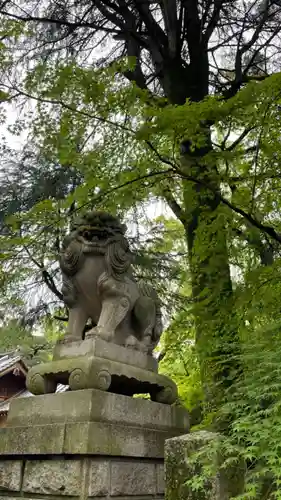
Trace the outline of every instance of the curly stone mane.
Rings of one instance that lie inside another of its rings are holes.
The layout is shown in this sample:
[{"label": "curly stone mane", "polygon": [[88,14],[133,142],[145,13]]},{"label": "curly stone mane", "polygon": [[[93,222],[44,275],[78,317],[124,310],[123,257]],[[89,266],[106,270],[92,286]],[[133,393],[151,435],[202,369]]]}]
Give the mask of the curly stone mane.
[{"label": "curly stone mane", "polygon": [[70,234],[65,237],[62,246],[62,252],[60,258],[60,265],[63,272],[68,276],[73,276],[83,264],[85,254],[104,255],[106,262],[108,273],[112,275],[117,279],[126,272],[130,265],[131,261],[129,255],[129,245],[124,235],[126,230],[126,226],[120,222],[118,218],[102,211],[93,211],[74,221]]},{"label": "curly stone mane", "polygon": [[112,235],[120,234],[124,235],[126,230],[126,226],[120,222],[118,218],[112,215],[102,211],[92,211],[74,221],[72,231],[78,230],[80,234],[85,233],[87,237],[91,238],[91,237],[99,234],[101,239],[105,239]]}]

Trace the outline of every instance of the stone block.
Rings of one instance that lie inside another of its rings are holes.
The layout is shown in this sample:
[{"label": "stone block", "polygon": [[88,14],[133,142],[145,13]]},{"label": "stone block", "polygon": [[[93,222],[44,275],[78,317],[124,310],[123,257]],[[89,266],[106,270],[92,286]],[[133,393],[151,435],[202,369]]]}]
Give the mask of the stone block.
[{"label": "stone block", "polygon": [[18,457],[24,455],[57,455],[61,454],[78,455],[84,454],[118,456],[154,458],[164,458],[164,446],[165,440],[178,434],[174,432],[151,430],[146,428],[142,428],[113,425],[95,422],[83,422],[81,423],[59,424],[25,427],[20,427],[0,429],[0,455],[4,456],[11,455]]},{"label": "stone block", "polygon": [[157,493],[160,494],[164,494],[165,492],[165,479],[164,468],[164,464],[160,463],[162,464],[156,464],[156,471],[157,489]]},{"label": "stone block", "polygon": [[177,435],[181,433],[187,433],[189,429],[189,414],[184,408],[162,404],[139,398],[134,398],[93,389],[83,390],[63,393],[49,394],[27,398],[16,398],[11,404],[7,423],[7,427],[18,426],[31,426],[41,424],[80,422],[99,422],[161,430],[175,430]]},{"label": "stone block", "polygon": [[20,491],[22,478],[22,462],[19,460],[0,460],[0,491],[3,490],[16,491]]},{"label": "stone block", "polygon": [[51,454],[59,454],[63,452],[64,436],[64,425],[52,425],[38,425],[0,428],[0,455],[10,455],[19,456],[25,454],[34,454],[38,455]]},{"label": "stone block", "polygon": [[140,457],[149,458],[164,458],[164,448],[165,440],[175,435],[171,433],[159,431],[122,426],[114,425],[109,425],[91,422],[92,423],[70,424],[66,425],[64,448],[64,453],[69,454],[84,454],[118,456]]},{"label": "stone block", "polygon": [[98,459],[90,460],[89,477],[89,497],[93,497],[97,496],[100,497],[109,495],[110,483],[110,463],[108,459],[106,460]]},{"label": "stone block", "polygon": [[61,454],[98,454],[120,456],[163,458],[164,454],[164,443],[166,439],[188,432],[189,425],[189,415],[183,408],[175,407],[141,399],[91,389],[79,391],[46,395],[27,398],[17,398],[11,405],[6,428],[0,429],[0,455],[19,455],[23,454],[32,455]]},{"label": "stone block", "polygon": [[59,459],[57,460],[35,460],[27,461],[24,473],[23,486],[22,491],[28,493],[50,495],[56,495],[79,496],[81,491],[83,473],[82,475],[83,460],[69,460]]},{"label": "stone block", "polygon": [[202,489],[194,491],[186,482],[196,474],[200,474],[200,462],[195,465],[190,459],[194,452],[198,451],[213,440],[219,439],[219,434],[203,431],[201,431],[167,440],[165,444],[165,480],[166,484],[165,495],[166,500],[205,500],[227,500],[243,492],[244,478],[244,468],[242,464],[223,470],[219,468],[220,458],[217,452],[215,459],[214,475],[206,480]]},{"label": "stone block", "polygon": [[156,467],[154,463],[133,461],[123,461],[113,461],[111,464],[111,485],[110,492],[112,496],[122,496],[126,495],[130,496],[137,495],[156,495]]}]

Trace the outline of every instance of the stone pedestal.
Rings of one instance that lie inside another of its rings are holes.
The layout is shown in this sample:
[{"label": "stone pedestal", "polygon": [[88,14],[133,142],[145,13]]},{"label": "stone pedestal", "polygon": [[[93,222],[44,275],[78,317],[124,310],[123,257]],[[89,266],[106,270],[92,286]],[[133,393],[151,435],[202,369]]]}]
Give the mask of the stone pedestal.
[{"label": "stone pedestal", "polygon": [[6,428],[0,429],[0,496],[11,499],[18,497],[56,500],[60,497],[68,496],[74,499],[100,498],[105,499],[115,498],[121,500],[132,498],[139,500],[164,498],[164,473],[163,460],[165,439],[187,433],[189,425],[188,415],[184,409],[137,398],[91,389],[86,390],[44,395],[15,400],[11,406]]},{"label": "stone pedestal", "polygon": [[72,391],[87,389],[97,389],[129,396],[136,394],[149,393],[152,400],[167,404],[172,404],[176,401],[178,393],[176,385],[169,377],[159,374],[157,361],[150,355],[109,342],[97,337],[93,336],[81,341],[63,341],[58,343],[54,350],[54,356],[52,361],[34,366],[29,370],[27,377],[27,388],[34,394],[54,393],[58,383],[69,385]]}]

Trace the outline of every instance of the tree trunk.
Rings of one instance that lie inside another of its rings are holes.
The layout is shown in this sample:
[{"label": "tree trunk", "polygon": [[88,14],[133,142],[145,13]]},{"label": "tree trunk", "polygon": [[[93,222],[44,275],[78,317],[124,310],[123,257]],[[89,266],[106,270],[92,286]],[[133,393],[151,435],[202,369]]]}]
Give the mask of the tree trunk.
[{"label": "tree trunk", "polygon": [[184,143],[185,152],[182,156],[182,167],[185,173],[201,181],[197,185],[189,181],[184,181],[184,205],[186,222],[185,229],[188,247],[190,271],[194,304],[193,310],[196,328],[196,345],[200,363],[201,374],[205,395],[209,408],[216,409],[225,394],[225,390],[231,386],[239,370],[239,342],[235,317],[227,244],[225,221],[218,195],[219,189],[219,182],[216,167],[204,164],[204,156],[211,150],[210,131],[206,131],[206,146],[191,152],[189,142]]},{"label": "tree trunk", "polygon": [[[211,410],[218,408],[225,394],[225,390],[231,386],[239,369],[239,340],[233,305],[233,297],[227,246],[226,227],[218,194],[220,189],[216,165],[211,166],[204,163],[204,156],[212,150],[210,127],[202,125],[201,132],[206,139],[204,147],[194,149],[188,139],[182,143],[182,169],[185,174],[197,179],[199,183],[183,181],[184,215],[184,224],[188,248],[193,300],[196,331],[196,346],[200,362],[201,376],[206,402]],[[193,34],[190,41],[190,48],[192,55],[189,65],[184,71],[180,61],[174,61],[173,70],[166,67],[162,74],[162,85],[166,95],[171,103],[179,105],[184,104],[187,98],[194,102],[198,102],[204,99],[208,93],[208,82],[209,68],[207,50]]]}]

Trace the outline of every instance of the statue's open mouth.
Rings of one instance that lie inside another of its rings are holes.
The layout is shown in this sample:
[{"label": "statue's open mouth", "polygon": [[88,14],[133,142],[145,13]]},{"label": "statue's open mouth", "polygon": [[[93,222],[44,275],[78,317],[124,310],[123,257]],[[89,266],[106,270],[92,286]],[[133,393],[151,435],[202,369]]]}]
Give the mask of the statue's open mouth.
[{"label": "statue's open mouth", "polygon": [[85,240],[93,242],[98,241],[99,241],[103,238],[102,235],[95,233],[93,233],[89,231],[85,231],[82,235]]},{"label": "statue's open mouth", "polygon": [[104,241],[106,240],[113,235],[114,235],[118,233],[119,232],[115,230],[115,231],[110,228],[109,228],[105,230],[99,227],[92,227],[88,228],[83,228],[79,231],[82,238],[89,242],[95,242]]}]

